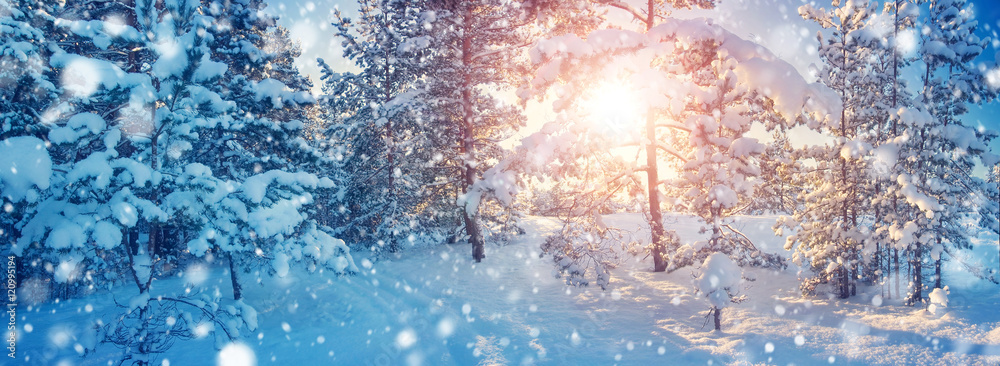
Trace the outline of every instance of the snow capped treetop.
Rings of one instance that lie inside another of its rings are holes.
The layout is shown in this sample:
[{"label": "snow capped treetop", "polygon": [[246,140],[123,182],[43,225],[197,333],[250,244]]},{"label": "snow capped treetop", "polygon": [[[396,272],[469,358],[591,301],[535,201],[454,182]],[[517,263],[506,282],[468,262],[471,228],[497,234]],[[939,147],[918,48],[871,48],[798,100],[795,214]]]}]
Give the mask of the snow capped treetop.
[{"label": "snow capped treetop", "polygon": [[150,79],[144,75],[127,73],[112,62],[64,52],[58,52],[51,56],[49,62],[52,67],[62,69],[62,87],[73,96],[83,98],[91,96],[101,88],[112,90],[119,88],[135,88],[148,84]]},{"label": "snow capped treetop", "polygon": [[49,141],[55,144],[70,143],[74,142],[81,137],[91,134],[98,135],[105,129],[106,123],[103,118],[96,114],[87,112],[74,115],[67,121],[65,126],[52,129],[49,133]]},{"label": "snow capped treetop", "polygon": [[289,186],[300,186],[312,188],[328,188],[333,187],[333,181],[328,178],[320,178],[312,174],[301,172],[297,173],[293,173],[280,170],[273,170],[250,177],[245,180],[241,188],[245,196],[253,203],[261,203],[264,199],[269,185],[273,184],[277,184]]},{"label": "snow capped treetop", "polygon": [[285,105],[295,106],[314,103],[315,99],[307,91],[293,91],[280,81],[270,78],[268,78],[252,84],[252,91],[254,95],[254,100],[258,102],[265,100],[270,101],[274,109],[282,108]]},{"label": "snow capped treetop", "polygon": [[717,308],[722,308],[726,307],[733,302],[732,292],[742,280],[742,269],[731,259],[725,253],[715,253],[706,258],[699,270],[700,274],[695,280],[695,286],[698,291],[707,296],[711,304]]},{"label": "snow capped treetop", "polygon": [[55,24],[58,27],[64,28],[80,36],[92,39],[96,47],[105,50],[117,39],[127,41],[139,41],[142,37],[135,28],[128,26],[119,18],[113,17],[107,20],[82,20],[56,19]]},{"label": "snow capped treetop", "polygon": [[950,292],[949,286],[945,286],[942,288],[936,288],[929,294],[928,299],[930,304],[927,309],[927,311],[936,316],[942,316],[947,310],[949,303],[949,298],[948,296]]}]

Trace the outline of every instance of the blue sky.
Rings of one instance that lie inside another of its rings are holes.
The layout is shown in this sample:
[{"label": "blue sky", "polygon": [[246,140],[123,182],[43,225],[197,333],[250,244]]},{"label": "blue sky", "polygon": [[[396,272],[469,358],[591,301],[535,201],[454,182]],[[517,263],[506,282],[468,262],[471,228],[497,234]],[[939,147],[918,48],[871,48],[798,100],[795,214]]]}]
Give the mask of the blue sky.
[{"label": "blue sky", "polygon": [[[683,17],[703,16],[714,18],[717,22],[736,34],[748,39],[753,39],[792,64],[803,74],[807,74],[810,64],[819,62],[815,55],[817,25],[798,17],[797,8],[805,2],[812,2],[818,7],[829,7],[829,0],[722,0],[718,8],[710,11],[678,12],[674,16]],[[279,23],[289,29],[302,45],[304,55],[298,60],[299,68],[318,82],[319,71],[315,59],[322,56],[335,70],[352,70],[352,65],[341,57],[341,41],[335,37],[329,24],[334,10],[339,8],[346,16],[357,12],[357,2],[344,0],[269,0],[268,11],[281,17]],[[993,47],[988,48],[980,58],[980,62],[992,62],[1000,45],[1000,0],[970,0],[975,4],[976,16],[979,21],[981,36],[993,39]],[[965,118],[967,123],[1000,130],[1000,102],[995,101],[980,107],[973,106],[971,111]],[[992,144],[995,152],[1000,153],[1000,139]],[[537,112],[543,118],[549,113]]]}]

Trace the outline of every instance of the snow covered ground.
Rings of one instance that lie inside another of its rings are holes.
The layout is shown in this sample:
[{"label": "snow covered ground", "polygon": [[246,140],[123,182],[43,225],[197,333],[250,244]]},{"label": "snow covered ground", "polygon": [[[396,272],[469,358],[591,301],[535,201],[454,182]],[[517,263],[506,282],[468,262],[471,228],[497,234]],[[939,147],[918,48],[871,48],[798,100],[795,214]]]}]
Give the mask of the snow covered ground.
[{"label": "snow covered ground", "polygon": [[[683,269],[670,274],[650,272],[650,260],[634,259],[616,269],[610,289],[568,287],[554,276],[550,258],[539,258],[539,245],[545,234],[558,228],[558,222],[545,218],[530,218],[525,225],[528,232],[506,246],[490,246],[484,263],[472,264],[466,244],[410,250],[398,259],[374,263],[358,260],[364,273],[356,276],[308,275],[294,270],[285,278],[262,278],[262,285],[244,284],[244,295],[259,313],[259,329],[243,337],[245,343],[216,351],[210,338],[177,343],[157,361],[171,365],[236,365],[253,357],[258,364],[305,365],[330,364],[361,365],[489,365],[534,364],[586,365],[709,364],[895,364],[1000,365],[1000,287],[972,279],[958,268],[946,268],[945,278],[951,289],[951,305],[941,318],[880,296],[879,288],[859,289],[859,296],[846,301],[823,297],[801,298],[794,268],[783,271],[747,270],[757,280],[744,284],[749,300],[723,310],[723,332],[711,332],[707,299],[692,294],[693,269]],[[82,359],[78,353],[88,341],[84,327],[136,292],[127,287],[117,292],[20,309],[17,318],[21,331],[17,361],[4,357],[0,364],[77,365],[105,365],[119,357],[118,349],[101,345],[98,352]],[[746,217],[736,224],[767,251],[781,252],[782,240],[769,231],[775,217]],[[165,290],[183,291],[185,281],[200,280],[217,284],[224,294],[230,290],[226,273],[192,266],[182,277],[160,281]],[[698,237],[698,225],[692,217],[670,216],[667,228],[677,230],[684,242]],[[643,232],[639,215],[624,214],[604,218],[607,225]],[[996,238],[985,237],[980,258],[996,258]]]}]

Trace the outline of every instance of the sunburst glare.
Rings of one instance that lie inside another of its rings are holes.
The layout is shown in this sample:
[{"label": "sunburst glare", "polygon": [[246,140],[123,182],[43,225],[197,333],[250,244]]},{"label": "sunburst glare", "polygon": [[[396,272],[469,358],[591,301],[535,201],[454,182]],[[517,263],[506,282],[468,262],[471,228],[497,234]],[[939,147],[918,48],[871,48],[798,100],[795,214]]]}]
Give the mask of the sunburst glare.
[{"label": "sunburst glare", "polygon": [[625,135],[637,130],[641,122],[642,113],[640,98],[628,84],[620,82],[603,82],[594,87],[583,100],[582,108],[591,121],[595,122],[595,127],[617,135]]}]

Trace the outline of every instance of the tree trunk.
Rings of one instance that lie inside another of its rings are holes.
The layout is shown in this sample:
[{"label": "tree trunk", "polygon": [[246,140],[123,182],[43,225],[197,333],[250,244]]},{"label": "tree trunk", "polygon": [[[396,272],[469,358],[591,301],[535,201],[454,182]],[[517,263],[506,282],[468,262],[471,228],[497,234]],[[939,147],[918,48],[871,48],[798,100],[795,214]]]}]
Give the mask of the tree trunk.
[{"label": "tree trunk", "polygon": [[900,272],[899,259],[899,252],[897,248],[893,248],[893,265],[895,268],[894,272],[895,284],[895,298],[901,298],[900,291],[900,275],[899,270]]},{"label": "tree trunk", "polygon": [[941,273],[942,261],[940,257],[935,261],[935,288],[943,288],[942,283],[942,275]]},{"label": "tree trunk", "polygon": [[[472,82],[471,78],[472,60],[471,40],[470,36],[472,15],[468,7],[463,10],[463,27],[465,31],[463,36],[462,43],[464,74],[462,84],[463,129],[462,148],[464,155],[463,159],[464,169],[463,193],[468,194],[475,181],[477,174],[475,159],[475,152],[472,95]],[[462,207],[465,227],[472,249],[472,258],[478,263],[485,258],[484,247],[486,243],[478,226],[477,207],[471,213],[466,201],[466,207]]]},{"label": "tree trunk", "polygon": [[[942,260],[942,255],[945,253],[941,252],[943,253],[938,253],[938,257],[935,261],[935,269],[934,282],[935,280],[934,287],[937,288],[942,288],[942,276],[941,272]],[[942,246],[942,241],[940,235],[936,239],[937,246]]]},{"label": "tree trunk", "polygon": [[[849,298],[849,278],[850,270],[849,268],[851,260],[850,255],[852,249],[849,241],[845,240],[838,249],[841,256],[845,256],[844,261],[839,268],[839,298],[844,299]],[[848,180],[848,162],[846,157],[840,156],[840,183],[841,189],[847,189],[851,186]],[[845,199],[841,204],[841,211],[840,224],[843,230],[848,230],[849,217],[849,205],[853,204],[850,199]],[[846,113],[847,109],[845,108],[841,110],[839,138],[848,138]],[[843,51],[843,62],[842,69],[847,70],[846,60],[848,59],[846,48]],[[847,104],[847,97],[845,91],[840,96],[845,105]],[[848,191],[853,194],[853,190]]]},{"label": "tree trunk", "polygon": [[[652,109],[648,109],[646,119],[646,135],[648,142],[646,147],[648,192],[648,199],[650,214],[650,222],[652,253],[654,264],[654,272],[663,272],[667,269],[666,250],[663,240],[664,231],[658,191],[658,170],[655,125],[655,117]],[[644,21],[647,32],[652,28],[655,20],[655,4],[654,0],[647,0],[647,17]]]},{"label": "tree trunk", "polygon": [[648,196],[650,215],[650,222],[652,253],[654,264],[654,272],[662,272],[666,270],[667,264],[665,256],[666,249],[663,242],[663,229],[658,190],[658,172],[655,137],[655,119],[650,109],[647,116],[646,132],[649,143],[646,148],[647,162]]},{"label": "tree trunk", "polygon": [[718,331],[721,331],[721,314],[722,308],[718,308],[713,306],[714,324],[714,329]]},{"label": "tree trunk", "polygon": [[235,265],[236,257],[233,253],[229,253],[229,267],[234,300],[240,300],[242,297],[242,288],[238,280],[238,274],[237,272],[238,266]]},{"label": "tree trunk", "polygon": [[839,271],[840,276],[839,291],[840,292],[839,297],[842,299],[846,299],[850,297],[849,285],[849,281],[850,271],[849,267],[845,264],[840,266]]},{"label": "tree trunk", "polygon": [[923,246],[919,243],[914,246],[916,246],[911,262],[912,272],[913,290],[910,297],[907,301],[907,304],[912,306],[922,302],[922,289],[923,285],[922,280],[922,268]]},{"label": "tree trunk", "polygon": [[[874,270],[877,271],[869,282],[876,283],[879,285],[881,293],[880,295],[884,297],[885,295],[885,291],[884,272],[882,268],[882,247],[880,243],[876,243],[875,255],[874,262]],[[878,217],[877,213],[875,217]]]},{"label": "tree trunk", "polygon": [[850,296],[856,296],[857,292],[856,289],[859,276],[859,271],[858,264],[854,263],[852,267],[850,282]]}]

